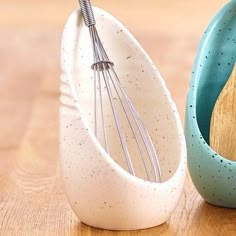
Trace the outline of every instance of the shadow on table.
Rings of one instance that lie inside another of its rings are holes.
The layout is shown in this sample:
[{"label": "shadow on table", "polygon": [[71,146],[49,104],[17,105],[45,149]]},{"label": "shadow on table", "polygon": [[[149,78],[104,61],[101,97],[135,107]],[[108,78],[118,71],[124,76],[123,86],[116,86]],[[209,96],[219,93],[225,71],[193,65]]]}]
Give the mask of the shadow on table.
[{"label": "shadow on table", "polygon": [[204,201],[200,205],[197,209],[194,215],[193,220],[193,225],[196,227],[203,227],[205,228],[201,228],[201,232],[209,232],[213,233],[213,232],[217,233],[214,235],[235,235],[236,231],[235,232],[236,226],[236,209],[234,209],[219,207],[212,205]]},{"label": "shadow on table", "polygon": [[191,235],[191,232],[198,233],[201,235],[225,235],[229,236],[231,235],[235,235],[236,223],[236,209],[231,209],[214,206],[210,204],[205,202],[201,202],[199,206],[193,214],[188,214],[186,219],[187,224],[184,230],[180,232],[174,226],[173,228],[171,224],[165,223],[162,225],[153,228],[141,230],[131,231],[113,231],[98,229],[89,226],[82,223],[75,224],[76,230],[77,235],[82,236],[110,236],[114,235],[119,236],[147,236],[170,235]]},{"label": "shadow on table", "polygon": [[147,229],[130,231],[116,231],[104,230],[91,227],[83,223],[78,223],[77,225],[78,235],[85,236],[87,235],[92,236],[100,235],[103,236],[110,236],[114,235],[119,236],[151,236],[161,235],[167,231],[168,231],[168,235],[173,235],[171,231],[172,231],[168,224],[166,223],[163,224],[159,226]]}]

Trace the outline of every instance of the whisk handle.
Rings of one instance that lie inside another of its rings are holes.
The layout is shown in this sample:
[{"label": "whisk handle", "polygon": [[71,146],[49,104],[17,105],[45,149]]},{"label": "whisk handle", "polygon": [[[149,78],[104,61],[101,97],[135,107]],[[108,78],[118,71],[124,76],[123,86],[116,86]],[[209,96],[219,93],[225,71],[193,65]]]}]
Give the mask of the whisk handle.
[{"label": "whisk handle", "polygon": [[92,7],[90,0],[79,0],[80,6],[81,6],[81,10],[85,23],[86,26],[89,27],[96,24],[96,23]]}]

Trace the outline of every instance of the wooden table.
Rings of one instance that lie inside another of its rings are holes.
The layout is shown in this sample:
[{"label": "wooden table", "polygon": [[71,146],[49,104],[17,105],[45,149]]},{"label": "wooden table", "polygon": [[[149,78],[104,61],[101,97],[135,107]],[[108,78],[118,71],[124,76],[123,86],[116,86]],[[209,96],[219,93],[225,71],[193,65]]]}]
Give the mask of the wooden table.
[{"label": "wooden table", "polygon": [[[174,213],[166,223],[158,227],[141,231],[127,232],[114,232],[95,229],[85,225],[78,220],[69,207],[63,191],[58,160],[58,127],[59,91],[59,75],[60,39],[63,25],[68,15],[78,4],[73,0],[66,1],[46,0],[35,2],[28,0],[17,1],[13,0],[1,3],[0,14],[0,125],[0,235],[80,235],[84,236],[95,235],[117,235],[121,236],[136,235],[144,236],[163,235],[236,235],[236,210],[225,209],[212,206],[204,202],[197,192],[188,176],[182,197]],[[225,1],[179,1],[149,0],[143,6],[143,1],[116,1],[103,0],[94,2],[110,11],[127,25],[149,53],[160,70],[177,104],[183,122],[184,119],[185,98],[191,73],[191,69],[199,40],[204,29],[213,15]],[[128,11],[133,3],[133,9]]]}]

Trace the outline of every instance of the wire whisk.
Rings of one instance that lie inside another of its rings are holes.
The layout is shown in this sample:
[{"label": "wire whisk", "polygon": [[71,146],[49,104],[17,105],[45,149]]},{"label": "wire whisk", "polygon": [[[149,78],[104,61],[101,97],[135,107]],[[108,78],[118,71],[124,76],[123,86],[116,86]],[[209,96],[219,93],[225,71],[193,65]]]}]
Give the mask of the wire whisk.
[{"label": "wire whisk", "polygon": [[[94,72],[94,76],[93,80],[94,86],[94,134],[109,155],[110,151],[109,139],[107,133],[107,127],[106,118],[109,114],[113,116],[114,126],[119,139],[120,144],[129,173],[136,176],[136,170],[134,160],[131,154],[138,155],[145,171],[147,179],[157,182],[161,182],[161,173],[159,161],[152,140],[139,115],[121,83],[121,82],[114,68],[114,63],[109,58],[99,37],[96,27],[96,22],[90,0],[79,0],[83,17],[85,24],[89,29],[90,36],[91,38],[94,61],[91,67]],[[104,97],[106,95],[110,105],[110,110],[104,108]],[[103,88],[105,88],[106,94],[104,95]]]}]

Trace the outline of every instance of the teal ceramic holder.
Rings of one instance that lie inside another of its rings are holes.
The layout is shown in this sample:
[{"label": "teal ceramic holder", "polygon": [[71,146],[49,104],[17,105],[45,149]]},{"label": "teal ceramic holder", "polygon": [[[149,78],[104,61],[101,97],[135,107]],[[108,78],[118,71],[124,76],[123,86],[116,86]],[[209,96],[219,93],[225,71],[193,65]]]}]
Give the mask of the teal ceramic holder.
[{"label": "teal ceramic holder", "polygon": [[236,0],[232,0],[219,11],[210,24],[204,34],[200,43],[197,55],[193,69],[191,82],[187,98],[186,113],[186,120],[185,129],[188,153],[188,164],[190,175],[197,190],[206,201],[212,204],[225,207],[236,208],[236,162],[228,160],[217,153],[209,146],[209,135],[211,115],[216,101],[224,86],[229,78],[234,66],[236,59]]}]

